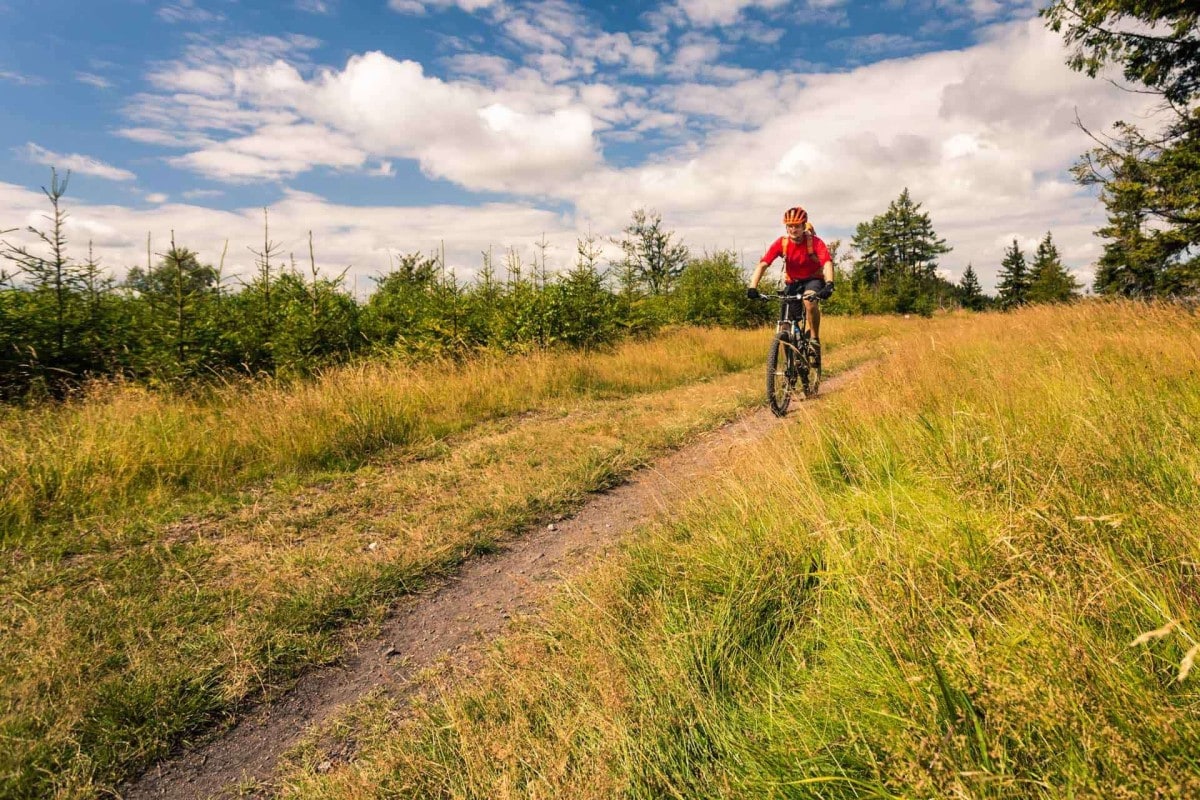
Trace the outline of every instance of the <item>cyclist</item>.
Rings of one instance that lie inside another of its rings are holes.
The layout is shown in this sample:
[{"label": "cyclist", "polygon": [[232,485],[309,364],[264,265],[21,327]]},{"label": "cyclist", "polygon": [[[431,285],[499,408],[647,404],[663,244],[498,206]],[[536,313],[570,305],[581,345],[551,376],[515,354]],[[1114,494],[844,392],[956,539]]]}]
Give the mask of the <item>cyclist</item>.
[{"label": "cyclist", "polygon": [[[820,299],[827,299],[832,295],[834,287],[834,270],[827,246],[816,234],[805,209],[798,206],[789,209],[784,213],[783,220],[787,233],[771,245],[757,266],[746,295],[753,300],[761,296],[757,287],[769,265],[782,255],[784,259],[786,279],[784,296],[802,296],[812,290]],[[819,336],[820,318],[819,303],[807,298],[804,302],[806,313],[806,326],[819,352],[820,342]]]}]

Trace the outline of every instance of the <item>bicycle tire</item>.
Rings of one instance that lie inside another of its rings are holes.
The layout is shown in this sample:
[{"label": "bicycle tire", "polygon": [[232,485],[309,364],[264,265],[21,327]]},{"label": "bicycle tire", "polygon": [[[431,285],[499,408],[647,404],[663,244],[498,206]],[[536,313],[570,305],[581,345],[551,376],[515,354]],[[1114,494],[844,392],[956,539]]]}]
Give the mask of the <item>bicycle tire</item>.
[{"label": "bicycle tire", "polygon": [[790,343],[788,333],[777,333],[772,341],[767,361],[766,387],[768,403],[775,416],[782,417],[787,413],[798,376],[797,363],[794,350]]},{"label": "bicycle tire", "polygon": [[818,394],[822,376],[822,366],[820,357],[811,339],[806,338],[803,350],[804,356],[808,367],[802,371],[803,391],[806,398],[812,397]]}]

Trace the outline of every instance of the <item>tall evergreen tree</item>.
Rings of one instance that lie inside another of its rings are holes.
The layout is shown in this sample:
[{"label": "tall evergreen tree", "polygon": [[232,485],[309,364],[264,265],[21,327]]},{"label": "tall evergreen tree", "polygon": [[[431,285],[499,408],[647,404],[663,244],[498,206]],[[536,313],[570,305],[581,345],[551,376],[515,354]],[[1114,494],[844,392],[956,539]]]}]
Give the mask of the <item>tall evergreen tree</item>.
[{"label": "tall evergreen tree", "polygon": [[979,281],[972,264],[968,263],[959,284],[960,299],[964,308],[975,311],[982,310],[986,304],[986,299],[982,291]]},{"label": "tall evergreen tree", "polygon": [[935,234],[928,212],[921,212],[921,204],[914,202],[906,187],[884,213],[858,225],[851,245],[858,254],[851,275],[851,286],[855,295],[861,299],[862,310],[872,312],[929,313],[954,294],[954,287],[937,275],[938,257],[952,250]]},{"label": "tall evergreen tree", "polygon": [[1120,64],[1127,80],[1162,98],[1166,123],[1150,137],[1129,123],[1117,122],[1112,136],[1092,135],[1098,145],[1080,159],[1073,171],[1078,183],[1099,186],[1111,223],[1097,233],[1110,239],[1097,273],[1096,291],[1132,295],[1195,294],[1200,289],[1200,131],[1200,5],[1179,0],[1056,0],[1041,12],[1053,30],[1065,32],[1066,41],[1075,47],[1067,62],[1072,68],[1094,77],[1109,63]]},{"label": "tall evergreen tree", "polygon": [[1101,197],[1108,210],[1108,223],[1096,232],[1106,240],[1098,265],[1093,287],[1098,294],[1149,297],[1159,294],[1160,284],[1168,283],[1177,246],[1163,229],[1152,230],[1147,209],[1147,186],[1144,180],[1145,164],[1130,157],[1114,168],[1120,180],[1101,187]]},{"label": "tall evergreen tree", "polygon": [[1039,243],[1030,272],[1030,284],[1028,292],[1028,301],[1032,303],[1057,303],[1070,301],[1078,296],[1081,287],[1077,280],[1067,271],[1061,260],[1060,254],[1052,239],[1051,233],[1047,232],[1045,236]]},{"label": "tall evergreen tree", "polygon": [[22,297],[18,339],[14,343],[21,352],[22,369],[42,383],[51,393],[60,394],[70,388],[77,379],[96,368],[88,344],[89,307],[86,301],[85,267],[69,256],[67,250],[67,212],[62,201],[70,179],[70,171],[61,179],[52,167],[50,187],[41,187],[50,204],[50,213],[43,216],[47,227],[27,226],[23,231],[39,241],[42,252],[0,239],[0,258],[13,264],[27,290]]},{"label": "tall evergreen tree", "polygon": [[1022,305],[1027,302],[1030,283],[1030,276],[1025,256],[1016,239],[1014,239],[1011,246],[1006,249],[998,277],[998,301],[1001,307],[1006,309]]},{"label": "tall evergreen tree", "polygon": [[935,276],[939,256],[951,251],[944,239],[937,237],[928,213],[921,211],[921,204],[912,200],[909,190],[905,188],[897,199],[891,202],[885,212],[869,221],[859,224],[851,244],[860,254],[855,268],[858,281],[877,287],[888,282],[909,278],[920,281]]},{"label": "tall evergreen tree", "polygon": [[16,265],[36,293],[45,295],[53,309],[53,320],[48,342],[38,344],[43,347],[43,353],[51,359],[46,365],[59,369],[74,367],[66,353],[69,339],[74,325],[73,301],[82,281],[78,267],[67,254],[66,223],[68,215],[61,201],[66,192],[70,177],[70,171],[61,181],[52,167],[50,188],[41,187],[51,205],[51,213],[43,218],[50,224],[48,230],[28,226],[24,229],[48,248],[48,256],[38,255],[25,247],[3,242],[0,256]]}]

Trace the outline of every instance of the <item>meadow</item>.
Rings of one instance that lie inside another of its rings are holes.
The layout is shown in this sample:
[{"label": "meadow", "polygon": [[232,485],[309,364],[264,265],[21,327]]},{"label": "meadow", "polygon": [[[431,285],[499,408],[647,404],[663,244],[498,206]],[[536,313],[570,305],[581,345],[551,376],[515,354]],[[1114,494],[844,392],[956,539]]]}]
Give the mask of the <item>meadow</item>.
[{"label": "meadow", "polygon": [[[373,797],[1120,798],[1200,797],[1200,671],[1196,670],[1200,548],[1200,324],[1194,312],[1176,307],[1099,303],[940,319],[888,336],[889,355],[865,368],[853,387],[802,406],[772,434],[715,474],[697,500],[642,531],[616,560],[562,592],[554,609],[497,645],[483,673],[442,677],[432,700],[407,710],[378,699],[363,702],[296,750],[275,783],[283,797],[340,799]],[[354,742],[354,758],[319,772],[330,742]]]},{"label": "meadow", "polygon": [[[397,598],[539,521],[570,510],[649,460],[761,402],[762,366],[770,332],[685,328],[602,352],[557,352],[411,365],[381,363],[329,370],[314,381],[211,388],[188,394],[158,393],[133,385],[99,384],[78,401],[29,409],[9,408],[0,422],[0,591],[6,599],[0,619],[0,797],[97,797],[177,746],[234,718],[247,702],[271,696],[310,665],[331,662]],[[847,366],[870,357],[894,323],[861,319],[845,326],[845,336],[829,352]]]},{"label": "meadow", "polygon": [[[1144,798],[1200,795],[1196,606],[1200,601],[1200,319],[1183,306],[1091,303],[996,314],[950,314],[929,319],[830,319],[825,339],[832,373],[857,367],[852,383],[797,408],[764,439],[735,452],[685,507],[672,509],[493,647],[480,673],[427,675],[429,698],[411,707],[371,697],[325,725],[291,753],[272,782],[279,796],[302,798],[467,797]],[[180,744],[235,717],[248,701],[273,695],[307,667],[333,661],[400,596],[551,516],[578,508],[590,493],[762,402],[762,361],[769,332],[683,330],[601,354],[550,353],[468,365],[460,370],[380,366],[331,372],[314,383],[179,398],[108,386],[86,401],[6,418],[4,466],[25,482],[6,480],[2,638],[1,795],[94,798]],[[352,758],[331,763],[326,751],[352,742]]]}]

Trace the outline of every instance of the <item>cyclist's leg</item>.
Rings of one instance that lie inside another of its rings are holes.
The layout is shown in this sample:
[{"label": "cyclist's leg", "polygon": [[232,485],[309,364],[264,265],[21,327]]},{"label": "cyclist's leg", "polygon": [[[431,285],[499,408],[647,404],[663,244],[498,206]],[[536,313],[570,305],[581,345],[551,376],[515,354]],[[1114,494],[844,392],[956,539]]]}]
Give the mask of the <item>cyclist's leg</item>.
[{"label": "cyclist's leg", "polygon": [[[819,342],[820,314],[819,303],[814,300],[804,300],[807,321],[807,329],[812,339]],[[799,288],[799,295],[809,291],[819,291],[825,282],[820,278],[815,278],[802,281]]]}]

